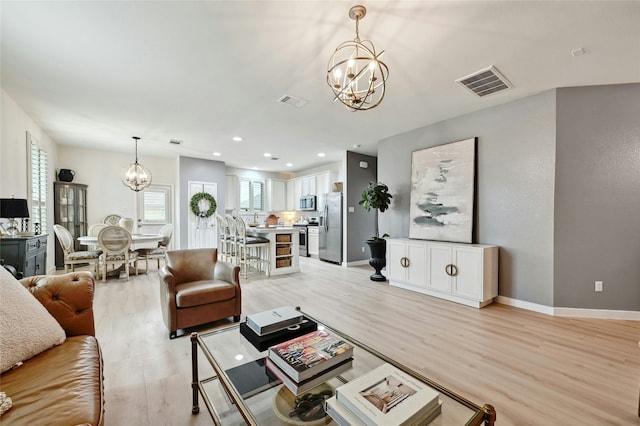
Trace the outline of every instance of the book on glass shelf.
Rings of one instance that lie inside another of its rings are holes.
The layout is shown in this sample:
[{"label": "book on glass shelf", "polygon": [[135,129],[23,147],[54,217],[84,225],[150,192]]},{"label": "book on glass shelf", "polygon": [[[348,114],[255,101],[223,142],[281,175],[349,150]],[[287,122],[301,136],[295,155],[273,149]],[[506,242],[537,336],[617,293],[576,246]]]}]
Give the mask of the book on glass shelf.
[{"label": "book on glass shelf", "polygon": [[317,375],[300,382],[295,381],[274,364],[271,359],[267,358],[266,361],[266,368],[286,386],[291,392],[297,396],[305,393],[345,371],[352,367],[353,358],[349,358],[330,368],[323,371]]},{"label": "book on glass shelf", "polygon": [[301,312],[291,307],[285,306],[250,315],[247,315],[246,320],[248,326],[257,334],[261,336],[277,331],[302,322],[303,316]]},{"label": "book on glass shelf", "polygon": [[265,363],[265,358],[261,358],[229,369],[225,371],[227,375],[240,395],[245,399],[255,395],[271,387],[278,385],[280,382],[279,378],[266,368]]},{"label": "book on glass shelf", "polygon": [[269,348],[268,358],[297,383],[312,377],[329,368],[353,356],[353,346],[341,337],[325,330],[317,330],[307,334],[287,341]]},{"label": "book on glass shelf", "polygon": [[386,363],[347,383],[336,388],[336,399],[360,419],[366,426],[404,426],[413,425],[439,405],[439,393],[424,383],[390,364]]},{"label": "book on glass shelf", "polygon": [[244,322],[240,323],[239,330],[246,340],[247,340],[260,352],[267,350],[269,347],[308,333],[317,330],[317,323],[306,317],[303,317],[302,322],[288,327],[284,329],[261,336],[257,334]]},{"label": "book on glass shelf", "polygon": [[[358,417],[337,400],[335,396],[333,396],[325,401],[325,411],[335,422],[341,426],[367,426]],[[436,418],[440,414],[442,403],[440,400],[437,405],[431,410],[425,413],[426,414],[411,425],[413,426],[423,426],[428,424]]]}]

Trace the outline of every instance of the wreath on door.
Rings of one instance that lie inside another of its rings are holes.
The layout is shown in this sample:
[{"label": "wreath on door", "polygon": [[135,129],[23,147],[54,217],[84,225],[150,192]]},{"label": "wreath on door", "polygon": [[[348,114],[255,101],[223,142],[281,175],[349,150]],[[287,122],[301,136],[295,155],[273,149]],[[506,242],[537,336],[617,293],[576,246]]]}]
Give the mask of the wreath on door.
[{"label": "wreath on door", "polygon": [[[208,218],[212,216],[216,211],[217,205],[215,198],[211,194],[204,192],[200,192],[195,194],[191,197],[190,204],[190,208],[193,214],[200,218]],[[208,208],[202,210],[199,203],[204,199],[208,204]]]}]

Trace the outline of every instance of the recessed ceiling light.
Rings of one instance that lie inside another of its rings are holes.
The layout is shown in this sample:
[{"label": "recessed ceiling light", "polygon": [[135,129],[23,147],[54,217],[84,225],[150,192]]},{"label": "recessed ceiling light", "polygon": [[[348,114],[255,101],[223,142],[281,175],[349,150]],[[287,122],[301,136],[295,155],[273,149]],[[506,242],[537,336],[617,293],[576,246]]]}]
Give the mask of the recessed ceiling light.
[{"label": "recessed ceiling light", "polygon": [[267,152],[267,153],[262,154],[265,156],[263,157],[271,157],[271,154]]},{"label": "recessed ceiling light", "polygon": [[219,157],[220,155],[221,157],[221,153],[219,152],[213,152],[213,156]]},{"label": "recessed ceiling light", "polygon": [[574,57],[579,56],[585,54],[585,50],[581,47],[579,48],[578,48],[571,50],[571,55]]},{"label": "recessed ceiling light", "polygon": [[292,167],[294,165],[291,163],[286,163],[287,168],[288,167]]},{"label": "recessed ceiling light", "polygon": [[236,136],[232,138],[233,141],[238,142],[242,141],[242,137]]},{"label": "recessed ceiling light", "polygon": [[325,155],[325,153],[321,153],[323,152],[319,153],[316,155],[319,157],[324,157]]}]

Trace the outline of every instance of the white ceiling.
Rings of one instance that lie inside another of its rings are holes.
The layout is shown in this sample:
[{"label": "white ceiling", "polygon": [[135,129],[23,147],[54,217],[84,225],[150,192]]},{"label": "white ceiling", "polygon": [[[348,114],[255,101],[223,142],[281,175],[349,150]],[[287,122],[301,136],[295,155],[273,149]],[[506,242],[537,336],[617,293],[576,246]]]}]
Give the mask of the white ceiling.
[{"label": "white ceiling", "polygon": [[[368,15],[360,22],[360,37],[372,41],[391,71],[382,105],[370,111],[350,112],[338,103],[332,103],[332,93],[326,82],[326,65],[337,44],[354,38],[355,25],[347,13],[356,1],[42,1],[0,1],[2,87],[57,143],[133,153],[132,136],[140,136],[139,157],[180,155],[224,161],[228,166],[274,171],[293,172],[340,159],[345,149],[375,155],[377,141],[409,130],[557,87],[640,82],[640,1],[364,1]],[[515,88],[483,98],[474,97],[453,80],[492,65],[496,66]],[[310,101],[303,109],[277,102],[285,93]],[[582,47],[586,54],[573,57],[570,51]],[[184,141],[179,148],[168,144],[171,138]],[[275,161],[263,157],[265,151],[280,159]],[[243,142],[232,142],[232,136],[242,136]]]}]

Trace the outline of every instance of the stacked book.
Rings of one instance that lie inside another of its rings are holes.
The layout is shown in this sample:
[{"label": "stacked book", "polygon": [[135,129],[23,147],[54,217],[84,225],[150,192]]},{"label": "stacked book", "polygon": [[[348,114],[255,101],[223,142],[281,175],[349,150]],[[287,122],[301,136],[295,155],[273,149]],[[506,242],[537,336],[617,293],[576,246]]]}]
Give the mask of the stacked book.
[{"label": "stacked book", "polygon": [[290,391],[296,395],[304,393],[335,376],[351,368],[353,360],[353,346],[342,338],[325,330],[317,330],[315,331],[287,341],[269,348],[268,355],[266,359],[266,366],[275,376],[279,378]]},{"label": "stacked book", "polygon": [[337,388],[335,396],[326,401],[326,411],[340,426],[395,426],[426,425],[440,414],[442,404],[439,398],[439,393],[424,383],[389,364],[385,364]]},{"label": "stacked book", "polygon": [[247,316],[246,321],[240,324],[240,333],[260,352],[267,350],[269,347],[308,333],[317,329],[317,323],[303,316],[299,311],[289,307],[281,307]]}]

